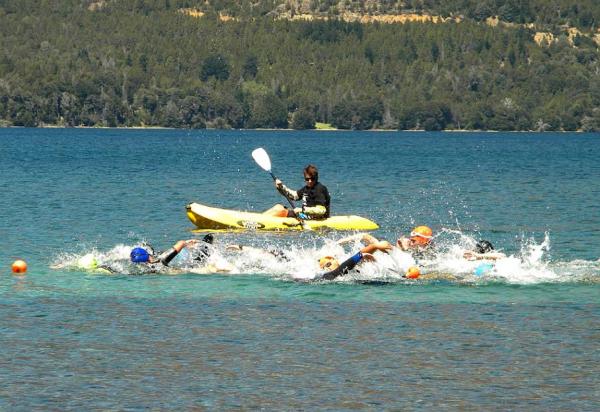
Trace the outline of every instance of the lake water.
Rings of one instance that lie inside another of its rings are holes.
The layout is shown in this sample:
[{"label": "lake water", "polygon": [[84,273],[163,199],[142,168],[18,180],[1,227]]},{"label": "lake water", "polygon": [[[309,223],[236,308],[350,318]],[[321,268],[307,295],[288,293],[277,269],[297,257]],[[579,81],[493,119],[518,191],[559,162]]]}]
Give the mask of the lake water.
[{"label": "lake water", "polygon": [[[600,134],[588,134],[120,130],[0,129],[0,366],[0,409],[4,410],[325,409],[597,410],[600,399],[600,212]],[[183,273],[133,276],[126,261],[130,249],[144,240],[163,250],[179,239],[198,237],[185,214],[185,205],[192,201],[227,208],[261,211],[282,200],[269,177],[249,156],[255,147],[264,147],[271,156],[274,173],[293,189],[302,186],[302,167],[314,162],[332,196],[333,214],[356,214],[373,219],[382,227],[373,235],[392,241],[421,224],[433,227],[437,253],[421,263],[422,280],[406,280],[393,267],[393,258],[385,256],[356,273],[333,282],[310,282],[319,256],[328,251],[345,257],[357,244],[343,250],[333,244],[343,233],[215,233],[215,258],[230,263],[233,274],[205,276],[186,272],[190,257],[183,254],[172,264]],[[483,277],[472,274],[477,263],[463,260],[461,251],[486,238],[508,256]],[[281,248],[294,257],[289,263],[226,251],[228,243]],[[82,269],[76,263],[89,253],[124,270],[110,275]],[[30,266],[26,275],[11,275],[10,264],[20,257]]]}]

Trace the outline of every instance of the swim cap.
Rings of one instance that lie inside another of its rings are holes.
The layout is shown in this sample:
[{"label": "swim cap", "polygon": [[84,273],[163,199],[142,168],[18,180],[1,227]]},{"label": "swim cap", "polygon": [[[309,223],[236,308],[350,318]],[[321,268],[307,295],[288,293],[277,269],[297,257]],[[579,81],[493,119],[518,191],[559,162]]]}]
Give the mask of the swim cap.
[{"label": "swim cap", "polygon": [[410,234],[412,240],[416,243],[422,245],[427,245],[432,238],[432,229],[427,226],[418,226],[413,229]]},{"label": "swim cap", "polygon": [[494,248],[490,241],[484,240],[480,240],[482,241],[477,242],[475,246],[475,250],[477,253],[484,254],[494,250]]},{"label": "swim cap", "polygon": [[214,236],[213,235],[209,233],[203,237],[202,241],[207,243],[212,244],[214,240]]},{"label": "swim cap", "polygon": [[150,256],[149,254],[144,248],[140,247],[136,247],[131,251],[130,256],[131,261],[135,263],[144,263],[149,261]]},{"label": "swim cap", "polygon": [[331,256],[326,256],[319,259],[319,266],[321,269],[325,269],[329,271],[337,269],[339,267],[339,263],[338,260]]}]

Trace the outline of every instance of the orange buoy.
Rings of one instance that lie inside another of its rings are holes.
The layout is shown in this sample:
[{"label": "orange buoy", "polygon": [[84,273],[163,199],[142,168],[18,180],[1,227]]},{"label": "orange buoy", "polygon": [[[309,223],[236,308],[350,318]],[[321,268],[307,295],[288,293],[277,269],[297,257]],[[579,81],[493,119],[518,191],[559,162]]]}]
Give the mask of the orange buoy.
[{"label": "orange buoy", "polygon": [[412,267],[409,267],[406,273],[405,277],[411,279],[417,279],[420,275],[420,271],[419,267],[415,266],[410,266]]},{"label": "orange buoy", "polygon": [[12,272],[15,273],[25,273],[27,270],[27,265],[25,261],[18,259],[20,260],[15,260],[12,265]]}]

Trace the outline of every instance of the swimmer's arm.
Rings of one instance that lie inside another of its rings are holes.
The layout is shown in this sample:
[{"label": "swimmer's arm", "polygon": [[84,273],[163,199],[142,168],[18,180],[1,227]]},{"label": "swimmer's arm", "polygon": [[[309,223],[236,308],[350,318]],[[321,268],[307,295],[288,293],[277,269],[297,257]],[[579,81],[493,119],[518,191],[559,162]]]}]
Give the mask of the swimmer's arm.
[{"label": "swimmer's arm", "polygon": [[357,233],[359,234],[352,235],[341,239],[336,242],[340,245],[341,245],[353,242],[357,240],[359,240],[363,242],[368,245],[370,244],[377,243],[378,239],[367,233]]},{"label": "swimmer's arm", "polygon": [[258,253],[262,254],[266,257],[267,256],[273,256],[277,258],[285,260],[289,260],[289,259],[282,250],[278,249],[273,249],[267,250],[253,247],[249,246],[245,246],[237,244],[231,244],[226,247],[226,250],[241,252],[245,252]]},{"label": "swimmer's arm", "polygon": [[346,274],[362,261],[374,261],[375,259],[372,255],[373,252],[378,251],[386,252],[392,248],[388,241],[380,241],[373,244],[368,245],[360,249],[360,251],[345,261],[337,268],[332,271],[325,273],[322,277],[326,280],[331,280]]},{"label": "swimmer's arm", "polygon": [[249,246],[247,246],[236,244],[231,244],[226,247],[226,250],[237,251],[242,252],[240,251],[249,252],[255,252],[270,253],[266,250]]},{"label": "swimmer's arm", "polygon": [[153,261],[151,259],[150,263],[160,262],[167,267],[171,261],[185,248],[189,246],[195,245],[199,241],[196,239],[190,239],[188,240],[181,240],[177,242],[168,250],[162,253]]},{"label": "swimmer's arm", "polygon": [[496,260],[505,258],[506,256],[504,253],[498,252],[483,253],[479,253],[472,251],[466,251],[463,253],[463,257],[468,260]]},{"label": "swimmer's arm", "polygon": [[379,241],[370,244],[360,249],[360,253],[367,254],[371,254],[375,252],[375,251],[379,251],[386,252],[392,249],[392,247],[390,243],[386,241]]}]

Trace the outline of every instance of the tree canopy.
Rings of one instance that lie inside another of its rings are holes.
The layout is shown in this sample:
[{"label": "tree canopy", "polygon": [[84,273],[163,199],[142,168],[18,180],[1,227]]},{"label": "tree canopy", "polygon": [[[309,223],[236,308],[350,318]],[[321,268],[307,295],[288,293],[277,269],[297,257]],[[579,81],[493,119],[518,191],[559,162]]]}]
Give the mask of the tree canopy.
[{"label": "tree canopy", "polygon": [[[599,130],[600,120],[600,84],[599,49],[591,34],[570,37],[561,24],[569,24],[593,34],[598,22],[600,6],[593,1],[541,0],[500,1],[496,0],[410,0],[403,2],[378,2],[378,12],[416,11],[465,16],[461,22],[391,24],[346,22],[337,18],[339,4],[316,0],[310,6],[329,16],[329,20],[295,21],[275,18],[274,11],[287,10],[285,4],[274,1],[260,3],[220,1],[208,3],[192,0],[122,0],[118,1],[60,0],[0,0],[0,124],[20,126],[62,125],[67,126],[140,126],[250,128],[313,128],[316,121],[345,129],[392,129]],[[524,23],[542,23],[555,32],[555,40],[541,45],[534,40],[535,31]],[[490,26],[480,21],[494,14],[515,25]],[[350,2],[346,7],[367,10],[372,3]],[[182,11],[185,7],[206,13],[199,18]]]}]

